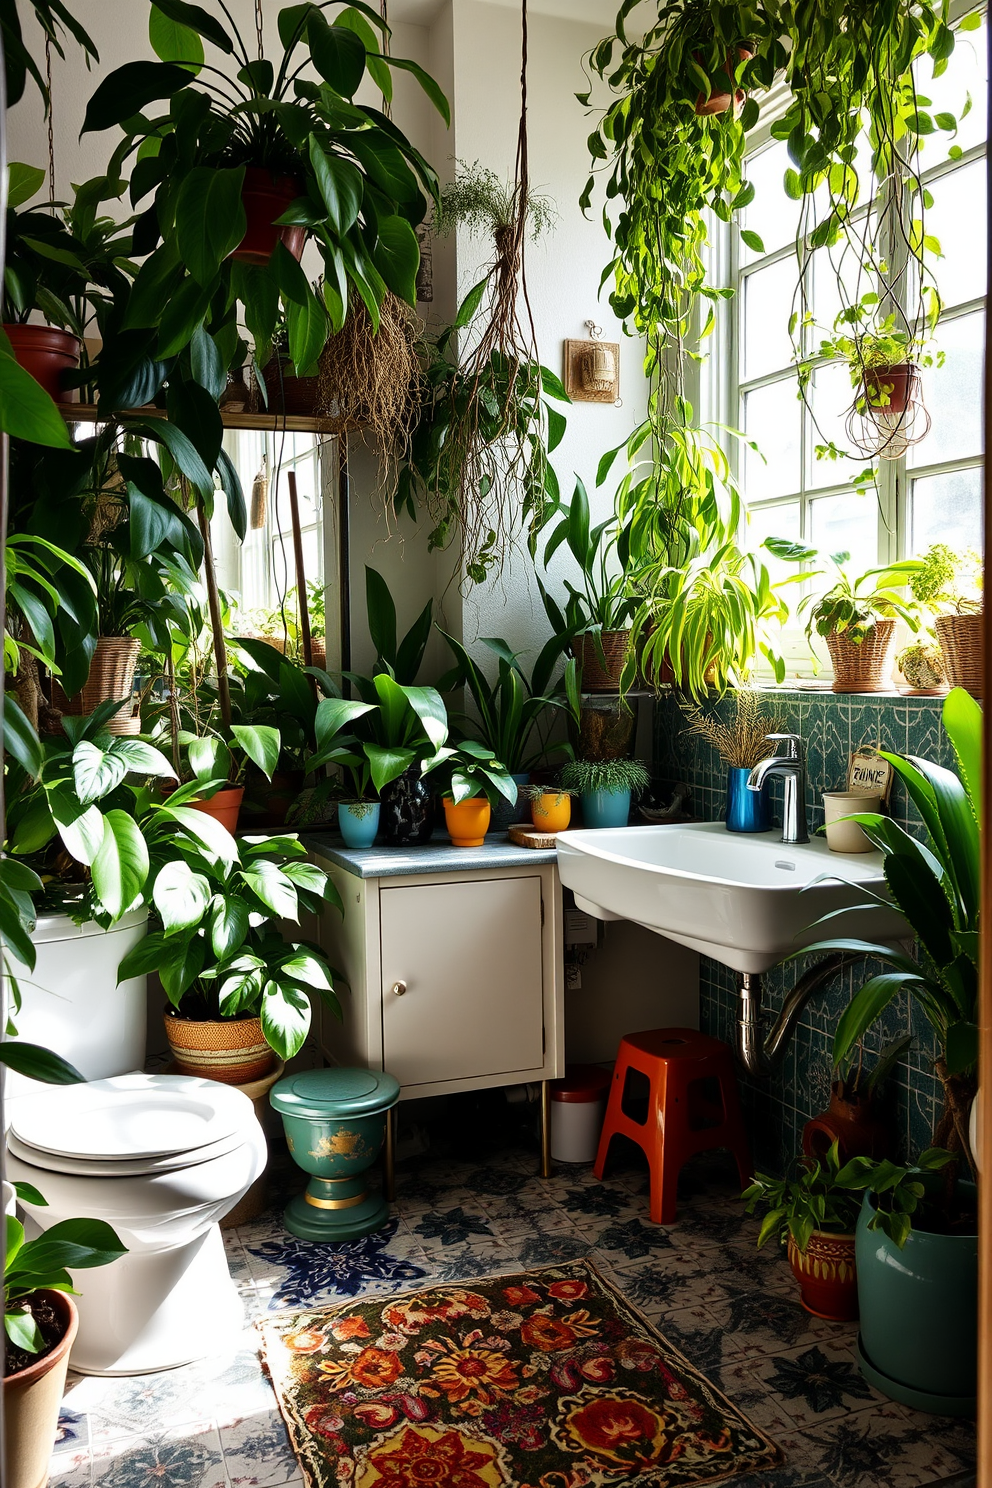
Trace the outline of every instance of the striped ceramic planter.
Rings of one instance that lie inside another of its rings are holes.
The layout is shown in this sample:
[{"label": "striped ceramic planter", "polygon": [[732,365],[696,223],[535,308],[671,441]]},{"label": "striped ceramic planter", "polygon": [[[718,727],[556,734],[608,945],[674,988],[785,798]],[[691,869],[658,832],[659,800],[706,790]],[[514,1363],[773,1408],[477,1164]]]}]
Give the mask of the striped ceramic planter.
[{"label": "striped ceramic planter", "polygon": [[271,1068],[275,1055],[264,1038],[259,1017],[208,1021],[198,1021],[166,1013],[164,1020],[166,1032],[178,1072],[183,1075],[198,1076],[229,1084],[238,1085],[261,1079]]}]

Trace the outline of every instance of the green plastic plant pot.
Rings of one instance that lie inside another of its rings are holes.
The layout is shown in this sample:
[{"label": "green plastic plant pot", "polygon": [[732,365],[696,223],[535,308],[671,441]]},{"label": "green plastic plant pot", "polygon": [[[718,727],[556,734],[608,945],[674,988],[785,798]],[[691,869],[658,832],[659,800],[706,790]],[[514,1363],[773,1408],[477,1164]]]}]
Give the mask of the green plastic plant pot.
[{"label": "green plastic plant pot", "polygon": [[[873,1211],[872,1196],[866,1194],[856,1230],[856,1254],[861,1325],[859,1352],[863,1375],[878,1389],[900,1403],[944,1415],[973,1416],[976,1408],[978,1235],[946,1235],[914,1229],[902,1250],[882,1232],[867,1229]],[[974,1196],[974,1185],[961,1183],[962,1190]]]},{"label": "green plastic plant pot", "polygon": [[279,1082],[270,1093],[270,1103],[281,1115],[289,1151],[298,1165],[311,1176],[305,1191],[293,1198],[283,1214],[287,1230],[301,1238],[329,1242],[357,1238],[381,1228],[388,1218],[388,1207],[381,1195],[368,1191],[368,1170],[379,1155],[384,1141],[387,1113],[399,1099],[399,1084],[392,1075],[374,1070],[332,1068],[300,1072]]}]

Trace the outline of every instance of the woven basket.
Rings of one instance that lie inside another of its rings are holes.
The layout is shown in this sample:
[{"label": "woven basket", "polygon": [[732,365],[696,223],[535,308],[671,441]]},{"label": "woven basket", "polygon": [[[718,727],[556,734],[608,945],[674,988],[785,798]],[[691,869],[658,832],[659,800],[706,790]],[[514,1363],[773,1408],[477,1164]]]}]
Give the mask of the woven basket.
[{"label": "woven basket", "polygon": [[892,675],[894,656],[896,621],[892,619],[878,619],[859,645],[854,643],[846,633],[831,633],[826,638],[834,672],[833,691],[837,693],[869,693],[893,690]]},{"label": "woven basket", "polygon": [[975,697],[981,697],[984,658],[983,637],[983,614],[955,614],[936,617],[935,627],[940,645],[946,678],[950,687],[961,686]]},{"label": "woven basket", "polygon": [[[57,682],[53,683],[53,701],[60,711],[71,716],[88,716],[100,703],[112,700],[121,701],[131,698],[136,667],[140,651],[140,641],[133,637],[109,637],[99,636],[86,683],[75,697],[68,700]],[[129,733],[139,731],[128,725],[128,716],[125,712],[118,715],[109,726],[114,733]]]},{"label": "woven basket", "polygon": [[[614,693],[619,691],[621,677],[630,647],[630,630],[604,631],[582,635],[572,641],[572,649],[581,669],[581,690],[590,693],[603,692]],[[605,668],[602,662],[600,648],[605,662]]]},{"label": "woven basket", "polygon": [[185,1019],[166,1012],[164,1019],[166,1033],[179,1073],[188,1076],[199,1076],[225,1084],[242,1085],[263,1078],[271,1069],[275,1056],[262,1034],[260,1017],[247,1017],[214,1021]]}]

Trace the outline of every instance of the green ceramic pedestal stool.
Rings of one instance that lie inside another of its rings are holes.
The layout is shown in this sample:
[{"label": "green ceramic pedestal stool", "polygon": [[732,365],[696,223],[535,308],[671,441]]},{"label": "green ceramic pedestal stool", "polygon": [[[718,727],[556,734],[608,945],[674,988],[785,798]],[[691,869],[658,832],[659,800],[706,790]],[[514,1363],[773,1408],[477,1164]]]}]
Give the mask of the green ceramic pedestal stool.
[{"label": "green ceramic pedestal stool", "polygon": [[310,1240],[330,1242],[359,1238],[381,1228],[389,1217],[386,1198],[367,1190],[367,1171],[382,1149],[389,1112],[399,1099],[398,1081],[388,1073],[364,1069],[335,1067],[301,1072],[281,1080],[270,1092],[270,1103],[281,1115],[290,1152],[298,1165],[312,1175],[305,1191],[291,1200],[284,1213],[284,1224],[293,1235]]}]

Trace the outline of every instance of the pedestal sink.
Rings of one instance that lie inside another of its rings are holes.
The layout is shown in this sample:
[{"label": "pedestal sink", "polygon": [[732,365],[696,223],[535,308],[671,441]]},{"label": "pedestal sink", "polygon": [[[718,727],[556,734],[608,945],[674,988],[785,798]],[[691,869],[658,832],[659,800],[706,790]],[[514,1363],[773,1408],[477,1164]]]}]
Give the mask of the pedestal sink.
[{"label": "pedestal sink", "polygon": [[[561,882],[573,891],[579,908],[601,919],[629,919],[744,974],[761,974],[796,950],[826,937],[890,941],[911,933],[897,910],[880,906],[867,911],[852,909],[869,898],[864,889],[888,898],[880,852],[844,856],[830,852],[823,838],[800,845],[784,845],[776,832],[741,836],[729,833],[722,823],[695,823],[682,825],[565,831],[556,838]],[[821,915],[849,907],[852,913],[835,916],[825,927],[809,928]],[[813,882],[826,874],[832,881]]]}]

